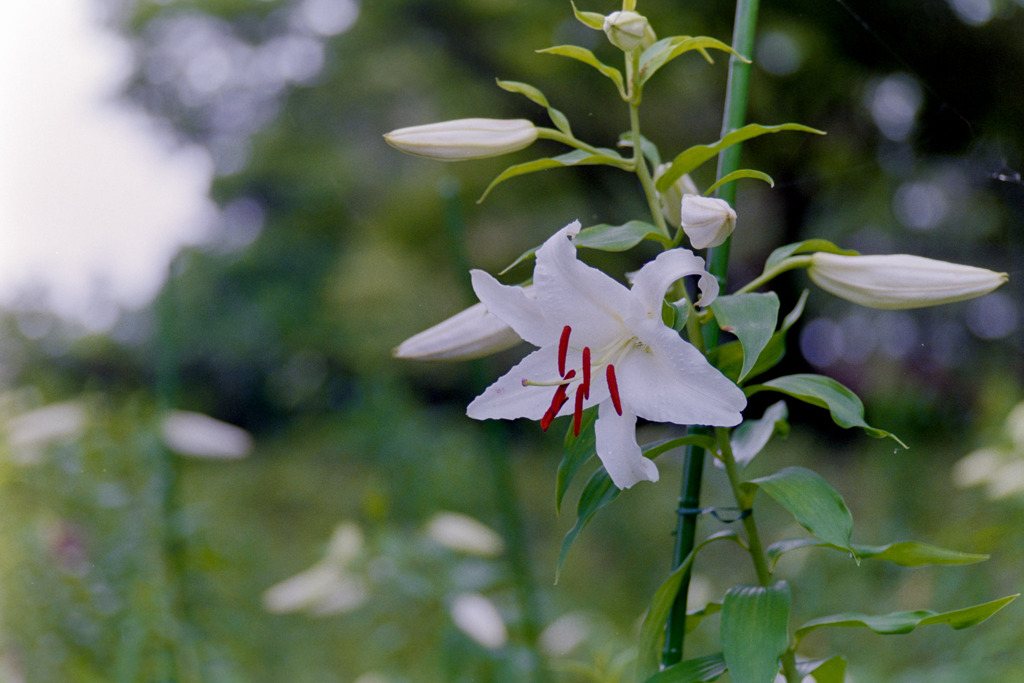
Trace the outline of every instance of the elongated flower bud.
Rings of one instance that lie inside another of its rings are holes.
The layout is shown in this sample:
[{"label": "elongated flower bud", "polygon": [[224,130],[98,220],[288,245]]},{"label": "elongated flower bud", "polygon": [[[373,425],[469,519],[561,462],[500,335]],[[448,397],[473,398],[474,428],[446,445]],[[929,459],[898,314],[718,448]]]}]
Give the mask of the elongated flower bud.
[{"label": "elongated flower bud", "polygon": [[538,138],[538,131],[532,122],[524,119],[502,119],[468,118],[397,129],[384,135],[385,140],[393,147],[410,154],[446,161],[457,161],[492,157],[520,150],[532,144]]},{"label": "elongated flower bud", "polygon": [[994,272],[986,269],[904,254],[865,256],[851,256],[817,252],[812,255],[809,276],[815,284],[836,296],[867,307],[883,309],[906,309],[923,307],[965,300],[987,294],[1007,281],[1007,274]]},{"label": "elongated flower bud", "polygon": [[[681,224],[681,205],[684,195],[700,195],[698,189],[688,174],[684,174],[664,192],[659,194],[659,198],[662,214],[671,226],[678,228]],[[654,181],[658,180],[670,166],[667,162],[654,168]]]},{"label": "elongated flower bud", "polygon": [[611,43],[625,52],[629,52],[654,42],[653,40],[647,40],[649,34],[653,37],[648,21],[644,16],[632,11],[615,11],[606,16],[604,20],[603,30]]},{"label": "elongated flower bud", "polygon": [[737,214],[727,202],[721,199],[694,195],[684,195],[681,204],[681,226],[695,250],[717,246],[725,242],[735,228]]},{"label": "elongated flower bud", "polygon": [[510,327],[488,311],[482,303],[478,303],[406,340],[393,351],[394,357],[415,360],[468,360],[485,356],[511,348],[523,340]]}]

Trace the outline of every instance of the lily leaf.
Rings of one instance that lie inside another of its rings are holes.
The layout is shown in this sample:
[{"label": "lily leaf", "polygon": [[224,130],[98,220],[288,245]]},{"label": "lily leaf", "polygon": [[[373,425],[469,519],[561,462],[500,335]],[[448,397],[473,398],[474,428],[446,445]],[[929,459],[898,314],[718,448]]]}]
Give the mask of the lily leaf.
[{"label": "lily leaf", "polygon": [[574,45],[560,45],[536,51],[539,53],[561,55],[580,61],[594,68],[614,82],[621,96],[625,99],[626,95],[622,73],[618,70],[603,63],[588,49]]},{"label": "lily leaf", "polygon": [[596,443],[593,425],[597,418],[597,405],[583,411],[579,435],[575,435],[572,426],[568,430],[565,438],[563,458],[558,467],[556,485],[556,512],[560,513],[561,505],[565,493],[579,468],[591,458],[596,455]]},{"label": "lily leaf", "polygon": [[742,469],[758,454],[775,434],[787,435],[789,431],[789,425],[787,421],[788,411],[785,401],[780,401],[766,408],[761,419],[753,420],[746,420],[734,430],[731,439],[731,446],[737,466]]},{"label": "lily leaf", "polygon": [[779,658],[786,651],[788,643],[787,627],[791,603],[791,595],[788,583],[781,581],[770,587],[754,586],[734,586],[727,591],[723,603],[721,622],[721,641],[725,660],[732,679],[746,683],[773,683],[779,670]]},{"label": "lily leaf", "polygon": [[[651,164],[655,168],[661,164],[660,154],[656,145],[645,137],[641,135],[641,150],[643,154]],[[627,131],[620,135],[618,146],[623,147],[633,147],[634,145],[632,132]]]},{"label": "lily leaf", "polygon": [[772,498],[791,514],[799,524],[820,539],[855,554],[850,542],[852,531],[852,516],[841,496],[823,477],[809,469],[798,467],[787,467],[771,475],[743,483],[740,488],[752,496],[758,487]]},{"label": "lily leaf", "polygon": [[724,657],[721,652],[697,658],[686,660],[670,667],[647,679],[645,683],[702,683],[714,681],[727,671]]},{"label": "lily leaf", "polygon": [[575,150],[555,157],[543,158],[511,166],[506,169],[494,179],[476,203],[482,202],[495,187],[502,182],[514,177],[544,170],[581,165],[609,165],[621,168],[629,168],[631,163],[613,150],[605,148],[599,148],[597,154],[584,150]]},{"label": "lily leaf", "polygon": [[574,245],[606,251],[616,252],[631,249],[645,239],[653,240],[667,247],[671,246],[671,238],[659,231],[655,225],[637,220],[633,220],[621,225],[614,225],[602,224],[591,226],[580,231],[573,239]]},{"label": "lily leaf", "polygon": [[641,54],[639,62],[639,81],[642,85],[654,75],[665,64],[688,51],[699,50],[710,63],[711,60],[705,51],[710,48],[726,52],[737,57],[744,62],[750,62],[728,45],[712,37],[700,36],[674,36],[657,41],[649,47]]},{"label": "lily leaf", "polygon": [[598,13],[578,10],[573,2],[571,3],[575,17],[586,26],[592,29],[599,30],[603,30],[604,20],[604,15]]},{"label": "lily leaf", "polygon": [[[782,326],[771,338],[767,346],[759,355],[756,363],[746,378],[755,377],[767,371],[779,363],[785,355],[786,347],[785,337],[786,333],[802,314],[807,297],[808,291],[804,290],[794,309],[784,318]],[[734,381],[738,380],[741,371],[744,358],[744,353],[740,342],[734,341],[722,345],[711,350],[708,355],[709,361],[724,374]]]},{"label": "lily leaf", "polygon": [[551,106],[542,92],[534,86],[521,82],[497,80],[497,85],[507,91],[522,94],[535,103],[543,107],[547,110],[549,117],[558,130],[570,137],[573,137],[570,125],[566,116],[559,110]]},{"label": "lily leaf", "polygon": [[709,196],[720,187],[730,182],[745,178],[753,178],[761,180],[767,183],[770,187],[774,187],[774,180],[767,174],[760,171],[749,169],[741,169],[730,173],[718,180],[703,193],[704,196]]},{"label": "lily leaf", "polygon": [[773,291],[766,293],[748,293],[720,296],[711,303],[711,307],[720,328],[735,335],[741,344],[744,354],[743,362],[737,381],[742,381],[754,367],[761,353],[769,343],[776,327],[780,305],[778,297]]},{"label": "lily leaf", "polygon": [[858,255],[858,251],[841,248],[824,239],[809,239],[803,241],[785,245],[774,250],[769,256],[765,264],[765,273],[769,270],[794,254],[812,252],[822,252],[846,255]]},{"label": "lily leaf", "polygon": [[699,145],[688,148],[678,155],[667,170],[656,182],[656,187],[659,192],[663,192],[684,174],[688,173],[716,155],[723,149],[761,135],[786,131],[799,131],[824,135],[823,131],[798,124],[788,123],[772,126],[765,126],[758,124],[749,124],[727,134],[718,141],[709,145]]},{"label": "lily leaf", "polygon": [[[971,564],[987,560],[990,556],[986,554],[966,553],[915,542],[897,542],[892,544],[874,546],[853,544],[850,547],[859,559],[871,559],[891,562],[900,566],[911,567],[930,565],[950,565]],[[769,562],[772,571],[781,556],[789,551],[805,547],[822,547],[846,552],[850,550],[828,543],[820,542],[814,539],[805,538],[779,541],[766,548]]]},{"label": "lily leaf", "polygon": [[799,675],[803,678],[810,676],[818,683],[844,683],[845,679],[846,661],[842,656],[835,656],[828,659],[808,660],[797,663],[796,668]]},{"label": "lily leaf", "polygon": [[920,610],[890,613],[885,615],[872,615],[856,613],[841,613],[818,618],[807,622],[796,630],[795,635],[797,642],[810,632],[820,627],[866,627],[877,633],[885,635],[909,633],[919,626],[946,624],[956,630],[973,626],[986,620],[1018,597],[1019,593],[1000,599],[961,609],[940,613],[929,610]]},{"label": "lily leaf", "polygon": [[708,602],[702,609],[687,612],[685,623],[685,632],[689,633],[697,628],[704,618],[720,612],[722,608],[722,604],[718,602]]},{"label": "lily leaf", "polygon": [[890,432],[872,427],[864,421],[864,407],[859,397],[846,387],[831,378],[815,374],[798,374],[779,377],[758,385],[749,386],[744,390],[748,396],[767,390],[783,393],[813,405],[828,409],[834,422],[844,428],[858,427],[875,438],[890,437],[906,449],[907,445]]},{"label": "lily leaf", "polygon": [[641,628],[636,667],[636,680],[645,681],[658,671],[660,646],[663,639],[666,621],[678,593],[683,578],[689,570],[698,552],[711,543],[722,540],[729,540],[740,544],[738,536],[735,532],[720,532],[710,536],[698,544],[657,590]]}]

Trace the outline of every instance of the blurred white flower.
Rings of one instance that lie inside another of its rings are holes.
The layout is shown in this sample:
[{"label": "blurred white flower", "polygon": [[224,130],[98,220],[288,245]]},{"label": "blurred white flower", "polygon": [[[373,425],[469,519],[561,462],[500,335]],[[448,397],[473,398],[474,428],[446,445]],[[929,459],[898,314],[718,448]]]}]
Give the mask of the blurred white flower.
[{"label": "blurred white flower", "polygon": [[504,543],[502,537],[494,530],[473,518],[462,514],[450,512],[442,512],[433,516],[426,526],[426,533],[434,541],[450,549],[484,557],[496,557],[504,551]]},{"label": "blurred white flower", "polygon": [[488,598],[476,593],[459,594],[453,601],[450,610],[453,621],[458,628],[471,638],[484,647],[490,649],[497,649],[505,645],[508,639],[507,629],[496,606]]},{"label": "blurred white flower", "polygon": [[53,443],[63,441],[72,441],[83,433],[86,421],[86,410],[79,401],[68,401],[49,405],[16,416],[7,421],[5,426],[6,438],[12,461],[18,464],[26,465],[38,462],[46,446]]},{"label": "blurred white flower", "polygon": [[580,613],[569,613],[560,617],[547,626],[541,633],[538,640],[541,650],[551,657],[565,656],[581,644],[590,635],[591,627],[589,621],[586,616]]},{"label": "blurred white flower", "polygon": [[329,542],[325,559],[335,565],[342,568],[347,567],[358,555],[361,551],[363,546],[363,536],[360,528],[355,522],[343,522],[336,527]]},{"label": "blurred white flower", "polygon": [[161,435],[168,448],[182,455],[204,458],[219,459],[239,459],[249,455],[253,446],[253,440],[247,431],[235,426],[200,413],[185,411],[173,410],[166,413],[161,422]]}]

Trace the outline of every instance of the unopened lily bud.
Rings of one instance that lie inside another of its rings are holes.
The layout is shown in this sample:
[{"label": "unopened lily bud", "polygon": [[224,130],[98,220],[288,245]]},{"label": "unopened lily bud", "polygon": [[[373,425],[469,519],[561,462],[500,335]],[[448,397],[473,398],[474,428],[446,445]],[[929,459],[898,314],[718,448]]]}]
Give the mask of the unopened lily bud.
[{"label": "unopened lily bud", "polygon": [[410,154],[446,161],[457,161],[493,157],[523,149],[533,143],[538,138],[538,131],[532,122],[524,119],[502,119],[469,118],[401,128],[384,135],[385,140],[392,146]]},{"label": "unopened lily bud", "polygon": [[681,226],[695,250],[717,246],[725,242],[735,228],[737,214],[727,202],[721,199],[701,196],[693,194],[684,196],[681,202]]},{"label": "unopened lily bud", "polygon": [[904,254],[865,256],[851,256],[817,252],[811,256],[809,276],[816,285],[836,296],[867,307],[882,309],[910,309],[954,302],[981,296],[992,291],[1007,281],[1007,274],[975,267]]},{"label": "unopened lily bud", "polygon": [[648,37],[653,37],[647,18],[635,12],[629,11],[617,11],[605,16],[603,29],[611,43],[625,52],[630,52],[642,47],[646,47],[646,43],[654,43]]},{"label": "unopened lily bud", "polygon": [[[659,194],[659,198],[662,214],[671,226],[676,227],[681,226],[681,203],[684,195],[696,195],[700,194],[695,184],[688,174],[684,174],[671,186],[663,192]],[[658,166],[654,169],[654,181],[658,180],[671,165],[666,163]]]},{"label": "unopened lily bud", "polygon": [[523,340],[510,327],[488,311],[482,302],[472,306],[401,343],[393,352],[394,357],[415,360],[468,360],[485,356],[511,348]]}]

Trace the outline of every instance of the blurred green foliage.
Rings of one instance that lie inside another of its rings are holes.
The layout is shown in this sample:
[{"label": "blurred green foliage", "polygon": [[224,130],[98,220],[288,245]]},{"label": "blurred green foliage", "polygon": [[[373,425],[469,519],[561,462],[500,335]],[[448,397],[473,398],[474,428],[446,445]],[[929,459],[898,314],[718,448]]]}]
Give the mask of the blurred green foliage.
[{"label": "blurred green foliage", "polygon": [[[585,624],[583,645],[549,656],[557,680],[613,680],[623,672],[646,602],[668,571],[679,462],[670,454],[660,483],[629,491],[591,523],[552,586],[557,547],[573,516],[554,517],[553,497],[559,442],[516,423],[490,435],[462,415],[482,376],[495,377],[518,353],[487,359],[481,372],[462,365],[417,365],[391,360],[390,347],[470,303],[462,260],[495,273],[573,218],[588,224],[628,220],[643,211],[631,183],[602,168],[549,171],[500,186],[481,207],[472,203],[507,160],[448,165],[403,156],[384,145],[381,134],[401,126],[467,116],[543,119],[543,110],[495,85],[494,78],[531,82],[568,115],[580,138],[611,147],[628,122],[609,85],[585,66],[532,51],[565,41],[586,45],[611,62],[615,53],[572,19],[569,3],[523,0],[391,0],[320,2],[309,0],[136,1],[106,4],[111,24],[131,42],[135,68],[126,95],[186,140],[207,147],[219,171],[209,192],[222,211],[211,242],[179,253],[157,304],[124,314],[110,334],[83,337],[56,321],[42,335],[25,332],[46,311],[10,310],[0,320],[4,421],[43,404],[75,400],[85,407],[83,430],[20,462],[10,444],[0,449],[0,659],[10,680],[180,680],[351,681],[371,671],[390,681],[523,680],[531,632],[507,559],[466,559],[425,542],[422,526],[438,510],[455,510],[503,528],[490,457],[509,459],[539,595],[540,627],[571,613]],[[978,489],[954,490],[949,473],[958,457],[995,436],[1005,414],[1022,393],[1020,281],[1024,216],[1024,91],[1015,87],[1023,64],[1024,8],[994,1],[992,19],[973,27],[945,3],[792,0],[763,7],[749,119],[766,124],[796,121],[829,131],[827,137],[764,138],[744,147],[744,165],[771,173],[777,187],[740,186],[732,280],[751,277],[774,246],[814,235],[867,252],[904,251],[1010,271],[1011,283],[997,298],[916,314],[865,313],[813,291],[801,339],[814,352],[814,329],[829,331],[833,353],[810,363],[862,393],[871,423],[900,435],[911,451],[832,429],[813,408],[790,406],[794,433],[759,460],[811,466],[832,481],[855,514],[855,543],[915,540],[994,556],[990,562],[966,568],[897,569],[807,549],[782,558],[781,570],[795,587],[794,618],[810,618],[831,610],[948,609],[1019,590],[1021,499],[990,501]],[[857,680],[1004,681],[1017,676],[1014,655],[1024,623],[1017,606],[965,634],[932,629],[899,639],[823,629],[806,642],[823,657],[843,651]],[[365,530],[371,601],[352,612],[319,617],[271,614],[260,605],[263,591],[317,563],[336,524],[355,520]],[[644,130],[666,153],[718,138],[725,69],[693,57],[666,68],[645,92]],[[206,413],[250,430],[257,452],[241,462],[178,461],[159,443],[156,415],[167,405]],[[453,627],[446,608],[465,590],[483,591],[498,605],[511,631],[510,645],[489,651]],[[641,8],[661,32],[730,36],[731,5],[644,0]],[[742,579],[728,550],[712,548],[697,562],[695,585],[711,600]],[[445,229],[443,193],[453,187],[466,220],[464,240]],[[918,102],[901,133],[885,115],[884,87],[903,94],[889,106]],[[619,276],[649,254],[584,255]],[[686,642],[696,655],[714,641],[714,617]],[[724,479],[713,473],[704,487],[709,505],[726,500]],[[794,274],[781,292],[793,300],[807,282]],[[579,8],[609,13],[616,3],[596,0]],[[766,529],[786,524],[765,504]],[[910,210],[923,195],[930,220]],[[696,174],[701,187],[712,182],[710,165]],[[808,367],[795,353],[789,368]]]}]

